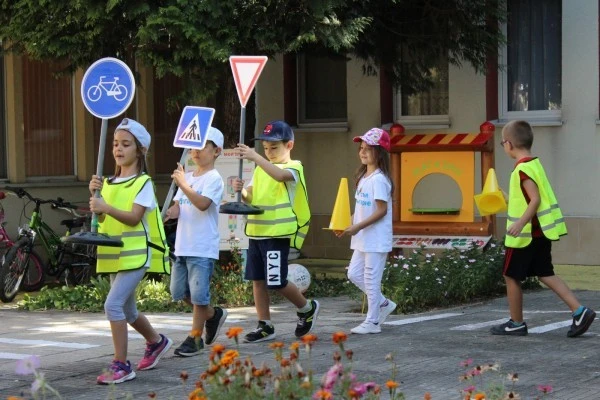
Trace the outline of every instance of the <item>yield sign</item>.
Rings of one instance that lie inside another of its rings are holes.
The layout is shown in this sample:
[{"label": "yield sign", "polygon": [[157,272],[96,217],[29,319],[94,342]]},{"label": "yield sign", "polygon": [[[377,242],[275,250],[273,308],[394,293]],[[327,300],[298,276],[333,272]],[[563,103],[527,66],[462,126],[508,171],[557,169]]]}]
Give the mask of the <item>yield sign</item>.
[{"label": "yield sign", "polygon": [[175,147],[198,149],[204,148],[206,143],[206,137],[214,116],[215,109],[206,107],[186,106],[182,113],[176,133],[173,145]]},{"label": "yield sign", "polygon": [[244,109],[246,105],[258,79],[268,59],[268,56],[231,56],[229,58],[238,95],[241,105]]}]

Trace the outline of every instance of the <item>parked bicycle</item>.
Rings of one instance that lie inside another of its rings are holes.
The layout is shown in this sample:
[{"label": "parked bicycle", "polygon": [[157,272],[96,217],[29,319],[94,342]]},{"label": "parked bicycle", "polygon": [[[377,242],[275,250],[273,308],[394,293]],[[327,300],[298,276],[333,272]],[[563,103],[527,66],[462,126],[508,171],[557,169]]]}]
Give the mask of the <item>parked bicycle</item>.
[{"label": "parked bicycle", "polygon": [[[53,209],[60,209],[70,212],[75,218],[63,220],[60,224],[66,226],[66,235],[71,234],[75,228],[89,229],[90,216],[80,215],[78,207],[59,198],[55,200],[45,200],[34,197],[22,188],[5,187],[7,193],[14,194],[20,198],[25,198],[34,204],[34,209],[31,214],[28,224],[20,228],[18,238],[15,243],[8,251],[0,268],[0,299],[4,302],[11,302],[22,286],[23,278],[27,273],[29,268],[29,260],[33,252],[37,237],[48,257],[48,261],[44,265],[42,272],[42,286],[45,281],[45,275],[55,276],[58,281],[63,281],[68,285],[74,285],[88,283],[95,272],[96,257],[95,246],[79,244],[65,244],[60,239],[62,235],[57,234],[50,226],[43,221],[40,207],[44,204],[50,204]],[[29,203],[24,203],[23,214],[25,214],[25,209]]]},{"label": "parked bicycle", "polygon": [[[21,283],[21,289],[25,291],[35,291],[40,289],[44,284],[43,280],[44,276],[43,269],[43,263],[41,257],[34,251],[32,251],[29,256],[27,268]],[[2,255],[0,258],[0,265],[4,264],[6,254],[11,247],[15,244],[11,239],[5,227],[6,223],[5,218],[5,212],[1,200],[3,200],[6,196],[4,192],[0,192],[0,251]],[[24,253],[20,248],[17,252],[17,258],[23,261]]]}]

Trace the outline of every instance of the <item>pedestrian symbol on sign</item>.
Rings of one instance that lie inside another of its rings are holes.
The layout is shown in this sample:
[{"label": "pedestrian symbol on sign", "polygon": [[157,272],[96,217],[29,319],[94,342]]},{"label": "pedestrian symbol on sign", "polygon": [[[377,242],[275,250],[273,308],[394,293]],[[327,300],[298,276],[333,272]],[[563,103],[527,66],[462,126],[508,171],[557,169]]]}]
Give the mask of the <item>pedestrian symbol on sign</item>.
[{"label": "pedestrian symbol on sign", "polygon": [[196,114],[183,132],[181,138],[186,140],[195,141],[200,141],[201,135],[200,133],[196,131],[198,127],[198,114]]}]

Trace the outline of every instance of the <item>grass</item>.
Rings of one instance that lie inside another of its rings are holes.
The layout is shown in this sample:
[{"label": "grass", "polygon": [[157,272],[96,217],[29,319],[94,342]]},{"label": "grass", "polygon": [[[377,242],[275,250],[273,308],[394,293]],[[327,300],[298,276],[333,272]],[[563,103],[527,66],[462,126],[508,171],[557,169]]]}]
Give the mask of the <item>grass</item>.
[{"label": "grass", "polygon": [[574,265],[555,265],[555,273],[573,290],[600,290],[600,266]]}]

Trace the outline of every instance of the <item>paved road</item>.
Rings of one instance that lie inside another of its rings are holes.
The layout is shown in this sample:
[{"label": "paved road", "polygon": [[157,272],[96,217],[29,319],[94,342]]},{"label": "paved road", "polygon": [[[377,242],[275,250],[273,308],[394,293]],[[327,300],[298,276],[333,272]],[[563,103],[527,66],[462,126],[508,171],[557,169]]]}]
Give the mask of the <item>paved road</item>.
[{"label": "paved road", "polygon": [[[390,364],[383,359],[392,351],[398,363],[398,376],[407,399],[422,399],[425,392],[430,392],[434,399],[458,399],[460,390],[469,385],[457,379],[464,369],[458,363],[470,357],[477,363],[501,363],[503,375],[516,371],[520,379],[514,386],[523,399],[533,399],[537,394],[537,384],[552,385],[554,392],[547,399],[600,399],[600,322],[596,322],[586,334],[579,338],[572,339],[565,337],[571,318],[561,301],[548,290],[525,294],[526,318],[531,331],[528,337],[497,337],[488,334],[489,327],[507,319],[506,299],[498,299],[487,302],[415,315],[394,315],[389,318],[381,334],[366,336],[351,335],[345,347],[354,350],[354,371],[361,380],[373,380],[383,385],[390,376]],[[27,392],[33,378],[14,374],[16,359],[34,355],[41,356],[41,369],[53,387],[57,388],[66,399],[96,399],[147,398],[148,393],[155,392],[159,398],[187,398],[178,374],[183,370],[189,372],[188,390],[195,379],[207,367],[207,355],[181,359],[170,352],[154,370],[139,372],[136,380],[112,387],[95,385],[95,378],[111,360],[112,344],[108,325],[102,314],[90,314],[55,312],[24,312],[4,307],[0,312],[0,399]],[[348,331],[362,320],[362,316],[353,312],[360,304],[346,298],[321,299],[322,311],[315,332],[319,337],[312,359],[313,370],[319,379],[331,365],[333,346],[330,339],[333,332]],[[190,314],[164,314],[149,315],[157,329],[171,337],[178,344],[189,330]],[[288,344],[293,341],[294,320],[291,307],[284,304],[273,307],[273,317],[279,339]],[[255,326],[253,308],[232,308],[218,342],[228,343],[224,333],[229,326],[241,326],[247,331]],[[250,355],[258,366],[263,360],[273,365],[273,354],[265,343],[240,345],[241,357]],[[144,340],[131,332],[129,353],[133,363],[143,354]],[[576,293],[584,304],[600,310],[600,292],[584,291]]]}]

